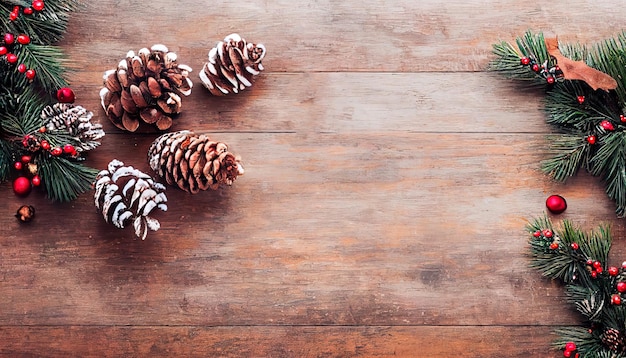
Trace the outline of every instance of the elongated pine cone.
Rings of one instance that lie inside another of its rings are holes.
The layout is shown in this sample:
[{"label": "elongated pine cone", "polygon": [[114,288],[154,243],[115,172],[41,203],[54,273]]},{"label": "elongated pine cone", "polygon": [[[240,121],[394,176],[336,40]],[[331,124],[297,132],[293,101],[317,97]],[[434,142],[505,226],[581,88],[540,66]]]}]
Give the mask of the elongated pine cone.
[{"label": "elongated pine cone", "polygon": [[176,54],[163,45],[155,45],[150,48],[142,48],[137,52],[129,51],[126,58],[120,61],[117,68],[105,72],[103,77],[104,85],[100,92],[101,104],[112,123],[121,129],[134,132],[144,123],[155,126],[162,131],[169,129],[172,125],[173,118],[181,111],[182,100],[181,96],[188,96],[191,92],[193,83],[188,77],[192,70],[188,65],[178,64]]},{"label": "elongated pine cone", "polygon": [[208,52],[208,61],[199,73],[199,77],[204,85],[212,94],[220,96],[238,92],[252,85],[255,76],[259,74],[264,69],[261,62],[265,56],[266,50],[263,44],[248,43],[239,35],[235,33],[229,35]]},{"label": "elongated pine cone", "polygon": [[151,168],[170,185],[174,185],[187,192],[196,193],[202,190],[217,189],[220,184],[231,185],[238,175],[243,175],[244,171],[239,158],[229,152],[226,143],[212,141],[205,135],[199,135],[187,130],[160,135],[151,145],[148,152],[148,158]]},{"label": "elongated pine cone", "polygon": [[78,152],[91,150],[100,145],[99,139],[106,136],[101,124],[91,123],[93,113],[80,106],[75,105],[68,103],[56,103],[51,106],[46,106],[42,111],[41,118],[47,131],[64,131],[68,133],[79,141],[81,145],[74,147]]},{"label": "elongated pine cone", "polygon": [[148,215],[156,208],[167,211],[165,191],[165,186],[155,181],[148,175],[130,166],[124,166],[124,162],[114,159],[108,165],[108,169],[100,171],[96,178],[94,199],[95,205],[101,212],[106,222],[112,223],[118,228],[124,228],[132,222],[136,236],[144,240],[149,229],[156,232],[160,227],[160,222]]}]

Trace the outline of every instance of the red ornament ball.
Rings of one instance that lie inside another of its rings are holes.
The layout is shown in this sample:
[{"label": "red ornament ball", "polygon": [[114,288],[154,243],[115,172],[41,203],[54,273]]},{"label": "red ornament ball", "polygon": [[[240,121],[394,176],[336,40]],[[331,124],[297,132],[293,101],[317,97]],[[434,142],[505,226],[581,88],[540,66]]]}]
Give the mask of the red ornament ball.
[{"label": "red ornament ball", "polygon": [[60,88],[57,92],[57,100],[62,103],[73,103],[75,100],[75,95],[72,89],[68,87],[62,87],[64,88]]},{"label": "red ornament ball", "polygon": [[554,214],[559,214],[563,212],[567,209],[567,205],[566,201],[562,196],[558,195],[552,195],[547,198],[546,202],[546,206],[549,211]]},{"label": "red ornament ball", "polygon": [[621,299],[620,295],[616,294],[613,294],[611,298],[611,302],[615,305],[620,305],[621,303]]},{"label": "red ornament ball", "polygon": [[29,194],[31,190],[31,183],[29,179],[23,176],[20,176],[13,181],[13,190],[15,194],[20,196],[24,196]]},{"label": "red ornament ball", "polygon": [[617,291],[621,293],[622,293],[626,292],[626,282],[618,282],[616,286]]},{"label": "red ornament ball", "polygon": [[32,8],[37,11],[42,11],[44,7],[44,2],[39,0],[36,0],[32,2]]}]

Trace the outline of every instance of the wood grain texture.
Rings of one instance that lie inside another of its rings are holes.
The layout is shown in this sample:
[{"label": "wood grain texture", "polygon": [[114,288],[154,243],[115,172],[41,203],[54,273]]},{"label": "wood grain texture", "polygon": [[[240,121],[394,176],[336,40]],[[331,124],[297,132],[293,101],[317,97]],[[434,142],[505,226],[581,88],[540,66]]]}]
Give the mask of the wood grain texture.
[{"label": "wood grain texture", "polygon": [[[100,218],[90,192],[69,204],[54,204],[37,192],[24,199],[13,195],[9,184],[0,185],[0,337],[1,356],[97,356],[358,357],[560,357],[550,346],[553,327],[580,324],[576,312],[564,302],[563,288],[528,268],[525,221],[543,214],[545,197],[556,192],[567,198],[570,209],[556,219],[569,218],[588,229],[606,221],[620,239],[626,232],[599,180],[583,173],[565,184],[553,183],[539,171],[552,129],[544,123],[540,93],[525,90],[484,71],[493,42],[512,39],[530,28],[558,35],[565,41],[595,42],[615,35],[623,19],[612,2],[570,1],[564,9],[553,3],[506,1],[282,1],[151,1],[149,6],[141,2],[105,0],[91,3],[72,18],[69,32],[62,45],[77,70],[69,76],[80,104],[92,110],[107,132],[101,147],[91,153],[86,163],[101,170],[114,157],[149,173],[146,152],[156,133],[123,133],[109,123],[98,103],[102,72],[114,66],[129,50],[164,42],[192,67],[195,85],[172,129],[193,129],[230,144],[231,150],[242,157],[247,172],[229,188],[192,195],[168,188],[169,210],[158,215],[162,228],[141,242],[128,230],[116,230]],[[265,69],[252,88],[237,96],[212,98],[196,78],[210,47],[232,31],[268,47]],[[21,226],[12,215],[24,202],[37,207],[36,220]],[[611,259],[622,263],[626,249],[617,238]]]}]

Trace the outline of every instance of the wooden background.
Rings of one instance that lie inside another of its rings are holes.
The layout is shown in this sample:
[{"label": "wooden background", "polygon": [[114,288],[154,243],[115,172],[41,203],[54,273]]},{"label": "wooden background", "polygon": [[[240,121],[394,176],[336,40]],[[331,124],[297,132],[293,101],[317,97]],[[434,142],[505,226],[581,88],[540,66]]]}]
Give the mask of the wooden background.
[{"label": "wooden background", "polygon": [[[172,129],[192,129],[229,143],[232,151],[241,156],[247,173],[229,188],[192,195],[168,188],[169,212],[158,215],[162,228],[142,242],[134,238],[132,230],[118,230],[106,224],[95,210],[91,192],[68,204],[53,204],[38,193],[19,199],[5,182],[0,193],[0,356],[77,356],[378,357],[560,357],[561,352],[550,350],[553,327],[580,323],[578,315],[564,302],[562,288],[527,268],[525,220],[543,215],[546,196],[556,192],[566,197],[570,209],[555,219],[570,218],[586,229],[606,221],[617,238],[611,257],[618,265],[626,255],[623,220],[618,219],[600,181],[583,174],[564,185],[550,182],[538,169],[546,153],[548,128],[541,111],[541,93],[531,93],[486,71],[493,42],[513,39],[528,29],[559,36],[562,42],[593,43],[620,33],[625,14],[619,1],[416,0],[255,0],[153,1],[94,0],[72,18],[67,37],[61,44],[78,69],[70,77],[80,104],[92,110],[108,132],[101,147],[91,153],[87,163],[102,170],[113,157],[149,172],[145,152],[156,135],[121,133],[108,121],[98,103],[102,72],[115,66],[127,51],[162,42],[178,53],[180,62],[191,65],[196,86],[191,96],[183,100],[183,112]],[[232,97],[212,98],[196,78],[210,48],[233,31],[268,48],[264,71],[250,91]],[[12,215],[20,204],[34,204],[38,216],[30,225],[20,225]]]}]

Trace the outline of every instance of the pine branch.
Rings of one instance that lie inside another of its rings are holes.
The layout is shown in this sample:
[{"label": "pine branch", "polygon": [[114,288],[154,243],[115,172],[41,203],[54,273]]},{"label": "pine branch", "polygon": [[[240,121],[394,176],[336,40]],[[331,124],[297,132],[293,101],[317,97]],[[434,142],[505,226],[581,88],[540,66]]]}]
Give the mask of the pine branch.
[{"label": "pine branch", "polygon": [[609,197],[616,201],[616,212],[618,216],[623,217],[626,212],[626,132],[612,132],[604,137],[602,145],[592,160],[592,174],[597,175],[601,175],[607,184],[606,191]]},{"label": "pine branch", "polygon": [[539,63],[550,62],[551,60],[546,48],[544,38],[542,34],[534,34],[531,32],[527,32],[524,37],[516,39],[517,47],[511,44],[503,41],[493,45],[493,52],[497,57],[488,65],[488,70],[494,71],[507,78],[525,81],[532,86],[545,86],[545,79],[541,76],[531,71],[529,71],[527,67],[522,65],[520,61],[521,57],[527,57],[532,58]]},{"label": "pine branch", "polygon": [[590,145],[582,140],[580,135],[573,135],[563,134],[560,136],[552,136],[548,137],[550,142],[550,151],[553,157],[542,162],[541,167],[542,171],[546,173],[555,180],[562,182],[575,175],[581,167],[588,170],[591,168],[590,161]]},{"label": "pine branch", "polygon": [[50,179],[43,182],[49,198],[55,201],[67,202],[75,199],[81,194],[89,190],[93,182],[98,171],[95,169],[83,166],[63,158],[44,158],[38,163],[41,176]]}]

